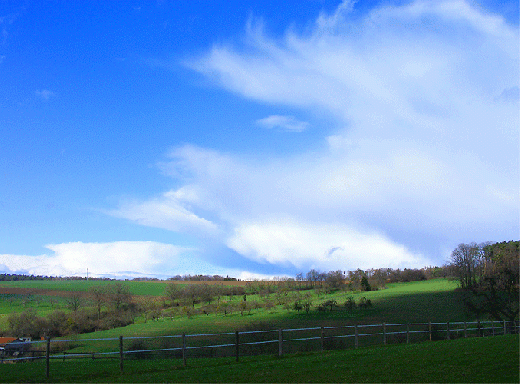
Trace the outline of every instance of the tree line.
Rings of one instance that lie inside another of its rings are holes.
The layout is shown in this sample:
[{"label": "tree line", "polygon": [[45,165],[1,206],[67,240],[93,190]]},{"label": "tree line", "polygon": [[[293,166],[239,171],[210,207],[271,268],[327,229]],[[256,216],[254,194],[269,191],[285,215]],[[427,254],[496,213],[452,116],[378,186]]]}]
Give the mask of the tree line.
[{"label": "tree line", "polygon": [[459,282],[461,289],[466,293],[464,300],[467,308],[479,316],[488,315],[497,320],[503,320],[514,321],[518,319],[519,313],[519,291],[520,241],[506,241],[499,243],[493,243],[489,242],[478,244],[474,242],[467,244],[459,244],[452,252],[450,266],[453,274]]}]

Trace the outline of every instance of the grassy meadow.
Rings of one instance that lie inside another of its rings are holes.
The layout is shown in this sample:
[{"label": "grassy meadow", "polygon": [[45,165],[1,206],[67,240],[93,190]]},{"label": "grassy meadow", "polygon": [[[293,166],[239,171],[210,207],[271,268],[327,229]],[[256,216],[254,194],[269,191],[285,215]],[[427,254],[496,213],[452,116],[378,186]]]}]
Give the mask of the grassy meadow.
[{"label": "grassy meadow", "polygon": [[188,360],[188,366],[184,367],[180,359],[127,360],[124,366],[124,373],[120,373],[118,360],[92,360],[88,359],[71,361],[51,360],[50,380],[45,379],[45,365],[43,361],[14,365],[0,364],[0,376],[3,382],[186,382],[377,382],[426,382],[447,383],[468,382],[491,383],[519,383],[519,341],[518,334],[492,337],[460,339],[448,341],[426,342],[418,344],[405,344],[354,349],[285,355],[281,358],[270,355],[243,357],[237,363],[233,358],[201,359]]},{"label": "grassy meadow", "polygon": [[[461,299],[461,292],[456,291],[457,283],[446,279],[433,279],[428,281],[389,284],[383,290],[364,292],[338,291],[331,294],[317,293],[313,290],[308,291],[314,307],[327,300],[336,300],[340,307],[349,296],[357,302],[362,297],[372,300],[372,307],[347,311],[342,308],[332,311],[321,312],[313,309],[309,312],[284,309],[280,304],[270,309],[260,308],[245,312],[242,316],[238,311],[225,315],[221,313],[208,315],[200,314],[188,317],[180,312],[164,312],[162,317],[155,321],[147,320],[145,315],[136,318],[134,323],[125,327],[79,335],[78,339],[122,336],[155,336],[188,333],[213,333],[247,329],[266,328],[313,326],[364,323],[398,322],[457,321],[470,320],[474,318],[465,312]],[[9,295],[0,295],[0,332],[7,333],[7,317],[9,313],[22,311],[28,308],[34,308],[39,315],[44,315],[56,309],[68,310],[66,298],[39,294]],[[76,290],[85,293],[93,286],[112,283],[95,281],[24,281],[20,282],[0,282],[0,287],[24,288],[71,292]],[[140,282],[126,281],[122,283],[127,285],[137,300],[149,303],[154,300],[161,304],[167,282]],[[242,297],[224,297],[220,300],[239,303]],[[246,299],[250,302],[263,300],[259,295],[248,295]]]}]

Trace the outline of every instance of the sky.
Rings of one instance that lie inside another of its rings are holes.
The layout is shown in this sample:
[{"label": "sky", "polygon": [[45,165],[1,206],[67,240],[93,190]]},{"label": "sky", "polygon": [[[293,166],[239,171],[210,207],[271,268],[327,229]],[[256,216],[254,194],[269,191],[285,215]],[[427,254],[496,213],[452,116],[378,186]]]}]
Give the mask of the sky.
[{"label": "sky", "polygon": [[418,268],[446,263],[452,250],[460,243],[517,240],[519,236],[519,122],[519,24],[518,1],[417,0],[352,1],[312,0],[286,1],[48,1],[0,0],[0,272],[63,276],[136,277],[166,278],[180,274],[221,274],[245,279],[295,275],[313,268],[323,271],[380,268]]}]

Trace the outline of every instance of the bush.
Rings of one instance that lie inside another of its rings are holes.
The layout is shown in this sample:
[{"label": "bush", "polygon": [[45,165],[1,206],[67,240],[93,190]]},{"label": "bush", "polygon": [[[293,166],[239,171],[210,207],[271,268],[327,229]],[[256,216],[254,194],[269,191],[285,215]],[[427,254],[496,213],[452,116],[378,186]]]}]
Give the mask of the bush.
[{"label": "bush", "polygon": [[358,306],[360,308],[368,308],[372,306],[371,300],[366,298],[367,297],[361,297],[359,301]]},{"label": "bush", "polygon": [[47,327],[45,319],[38,317],[34,309],[29,309],[19,313],[13,313],[9,315],[8,320],[8,324],[10,332],[15,336],[18,337],[28,336],[34,339],[39,339],[43,335],[44,331]]},{"label": "bush", "polygon": [[138,359],[143,359],[150,358],[152,353],[147,350],[149,349],[144,340],[140,339],[133,339],[130,344],[128,348],[128,351],[137,351],[135,352],[130,354],[130,356],[135,358]]},{"label": "bush", "polygon": [[354,298],[351,296],[349,296],[344,303],[344,307],[348,310],[351,311],[355,309],[356,308],[356,304]]}]

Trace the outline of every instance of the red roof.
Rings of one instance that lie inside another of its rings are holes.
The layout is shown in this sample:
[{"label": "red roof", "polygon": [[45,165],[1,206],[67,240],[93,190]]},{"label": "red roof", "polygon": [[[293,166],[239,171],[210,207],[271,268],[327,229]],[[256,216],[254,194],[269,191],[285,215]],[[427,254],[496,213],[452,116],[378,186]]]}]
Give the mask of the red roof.
[{"label": "red roof", "polygon": [[0,337],[0,346],[2,346],[15,340],[17,340],[17,338],[13,337]]}]

